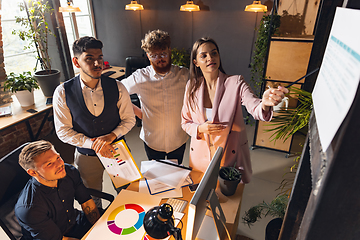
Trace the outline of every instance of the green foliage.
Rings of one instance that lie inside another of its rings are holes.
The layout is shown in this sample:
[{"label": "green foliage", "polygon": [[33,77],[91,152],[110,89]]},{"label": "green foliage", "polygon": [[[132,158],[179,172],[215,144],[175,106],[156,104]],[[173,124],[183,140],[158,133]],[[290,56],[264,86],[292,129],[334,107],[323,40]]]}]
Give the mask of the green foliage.
[{"label": "green foliage", "polygon": [[267,126],[272,126],[273,128],[264,131],[270,132],[274,132],[271,136],[271,141],[281,139],[285,142],[288,138],[298,131],[303,129],[308,126],[309,121],[313,106],[312,97],[311,93],[299,88],[291,87],[288,89],[290,90],[289,99],[293,98],[297,98],[299,102],[298,106],[295,108],[288,108],[288,110],[280,110],[278,115],[274,116],[274,117],[270,124],[267,124]]},{"label": "green foliage", "polygon": [[14,93],[18,91],[27,90],[31,92],[33,88],[34,89],[39,89],[39,87],[36,80],[32,75],[30,71],[26,72],[25,72],[18,74],[13,73],[15,72],[11,72],[7,77],[3,87],[4,87],[4,91],[8,90]]},{"label": "green foliage", "polygon": [[269,215],[275,218],[279,218],[283,219],[285,214],[288,202],[288,197],[284,195],[280,195],[271,201],[271,203],[267,203],[264,201],[261,203],[257,205],[252,207],[247,211],[246,211],[244,216],[242,217],[243,223],[248,225],[250,227],[257,221],[263,217],[265,217]]},{"label": "green foliage", "polygon": [[[254,84],[254,91],[259,92],[263,76],[264,67],[265,59],[267,54],[268,44],[268,40],[270,28],[271,15],[264,15],[260,23],[258,30],[257,38],[255,42],[255,46],[254,55],[252,59],[251,68],[251,73],[252,73],[250,81]],[[275,34],[280,25],[280,16],[276,14],[273,17],[273,21],[271,33],[271,37]]]},{"label": "green foliage", "polygon": [[171,59],[173,64],[175,65],[182,66],[188,68],[189,68],[190,64],[190,55],[183,47],[182,49],[172,48],[171,51]]},{"label": "green foliage", "polygon": [[221,177],[226,180],[232,181],[236,181],[241,179],[241,172],[235,166],[233,167],[223,167],[221,168],[219,173],[220,177]]},{"label": "green foliage", "polygon": [[300,158],[300,156],[298,156],[294,159],[294,163],[289,169],[283,176],[283,180],[281,181],[280,186],[275,190],[280,190],[280,194],[283,195],[290,197],[292,189],[295,179],[296,173],[297,171]]},{"label": "green foliage", "polygon": [[[21,40],[25,41],[25,40],[29,41],[29,45],[25,46],[23,50],[30,49],[35,45],[39,51],[42,68],[48,72],[51,72],[51,67],[50,58],[48,52],[48,39],[50,35],[55,36],[50,29],[48,24],[46,20],[46,14],[52,14],[54,10],[51,7],[48,2],[38,1],[28,1],[28,9],[29,17],[16,17],[16,23],[21,24],[26,30],[13,30],[12,33],[14,35],[18,35]],[[25,3],[19,3],[20,11],[26,11]]]}]

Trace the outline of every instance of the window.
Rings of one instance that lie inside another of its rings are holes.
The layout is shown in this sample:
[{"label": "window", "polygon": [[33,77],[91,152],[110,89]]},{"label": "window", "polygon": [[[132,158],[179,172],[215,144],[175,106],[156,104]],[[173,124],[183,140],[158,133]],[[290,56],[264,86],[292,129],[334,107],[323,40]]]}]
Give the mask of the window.
[{"label": "window", "polygon": [[[81,12],[72,13],[68,13],[64,12],[63,16],[67,37],[71,54],[73,58],[71,48],[72,50],[72,45],[75,40],[80,37],[87,36],[95,36],[95,31],[93,19],[92,5],[90,0],[73,0],[73,5],[80,8]],[[60,0],[60,5],[63,7],[67,5],[67,0]]]},{"label": "window", "polygon": [[15,17],[19,16],[26,17],[26,11],[20,11],[19,4],[23,2],[22,0],[13,0],[11,1],[2,1],[2,13],[1,20],[3,39],[4,60],[5,68],[6,73],[9,74],[10,72],[21,73],[24,71],[31,71],[34,69],[37,60],[36,57],[37,56],[35,46],[31,49],[24,50],[24,46],[28,46],[28,42],[23,41],[16,35],[12,35],[12,30],[18,30],[23,27],[15,21]]}]

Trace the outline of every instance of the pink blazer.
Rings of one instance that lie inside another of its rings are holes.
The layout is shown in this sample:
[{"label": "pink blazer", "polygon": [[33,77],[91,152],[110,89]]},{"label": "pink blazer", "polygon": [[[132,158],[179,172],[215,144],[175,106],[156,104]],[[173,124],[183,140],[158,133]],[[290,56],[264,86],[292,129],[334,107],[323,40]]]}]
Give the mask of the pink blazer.
[{"label": "pink blazer", "polygon": [[257,98],[241,75],[228,76],[219,71],[219,74],[212,112],[213,116],[213,123],[223,123],[229,125],[218,135],[211,135],[205,134],[200,139],[197,134],[197,127],[206,121],[204,113],[203,96],[204,94],[205,80],[196,92],[197,105],[193,111],[191,110],[187,94],[189,83],[187,84],[182,111],[182,127],[191,137],[189,165],[194,169],[200,171],[205,172],[212,158],[211,154],[220,146],[224,148],[224,153],[221,166],[234,166],[235,163],[242,173],[242,182],[246,183],[250,182],[252,173],[249,148],[242,111],[241,105],[244,105],[249,113],[257,120],[266,121],[270,121],[272,117],[272,110],[265,114],[261,107],[261,99]]}]

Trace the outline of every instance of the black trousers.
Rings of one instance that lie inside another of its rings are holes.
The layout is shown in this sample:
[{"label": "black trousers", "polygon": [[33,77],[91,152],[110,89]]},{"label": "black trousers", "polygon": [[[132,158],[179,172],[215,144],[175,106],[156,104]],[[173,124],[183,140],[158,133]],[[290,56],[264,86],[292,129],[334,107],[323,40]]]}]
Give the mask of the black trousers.
[{"label": "black trousers", "polygon": [[183,160],[184,152],[186,147],[186,143],[185,143],[180,147],[173,151],[168,153],[159,151],[157,151],[151,148],[145,143],[144,142],[145,151],[149,160],[154,160],[165,159],[166,156],[168,160],[169,159],[176,159],[178,160],[178,164],[181,164]]}]

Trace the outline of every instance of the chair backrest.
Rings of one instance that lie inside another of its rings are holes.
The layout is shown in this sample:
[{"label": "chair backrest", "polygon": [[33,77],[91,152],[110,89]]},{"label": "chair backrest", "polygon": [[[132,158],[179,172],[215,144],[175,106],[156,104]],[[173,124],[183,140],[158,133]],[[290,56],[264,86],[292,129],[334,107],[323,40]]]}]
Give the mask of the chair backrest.
[{"label": "chair backrest", "polygon": [[0,225],[9,237],[11,239],[20,239],[22,235],[20,226],[18,223],[14,213],[14,207],[17,201],[18,196],[21,191],[24,187],[28,181],[30,177],[23,168],[19,165],[18,160],[19,155],[21,151],[28,143],[25,143],[16,149],[0,159],[0,221]]},{"label": "chair backrest", "polygon": [[131,75],[135,70],[146,67],[150,65],[150,62],[147,57],[141,57],[131,56],[126,58],[126,62],[125,77],[127,77]]}]

